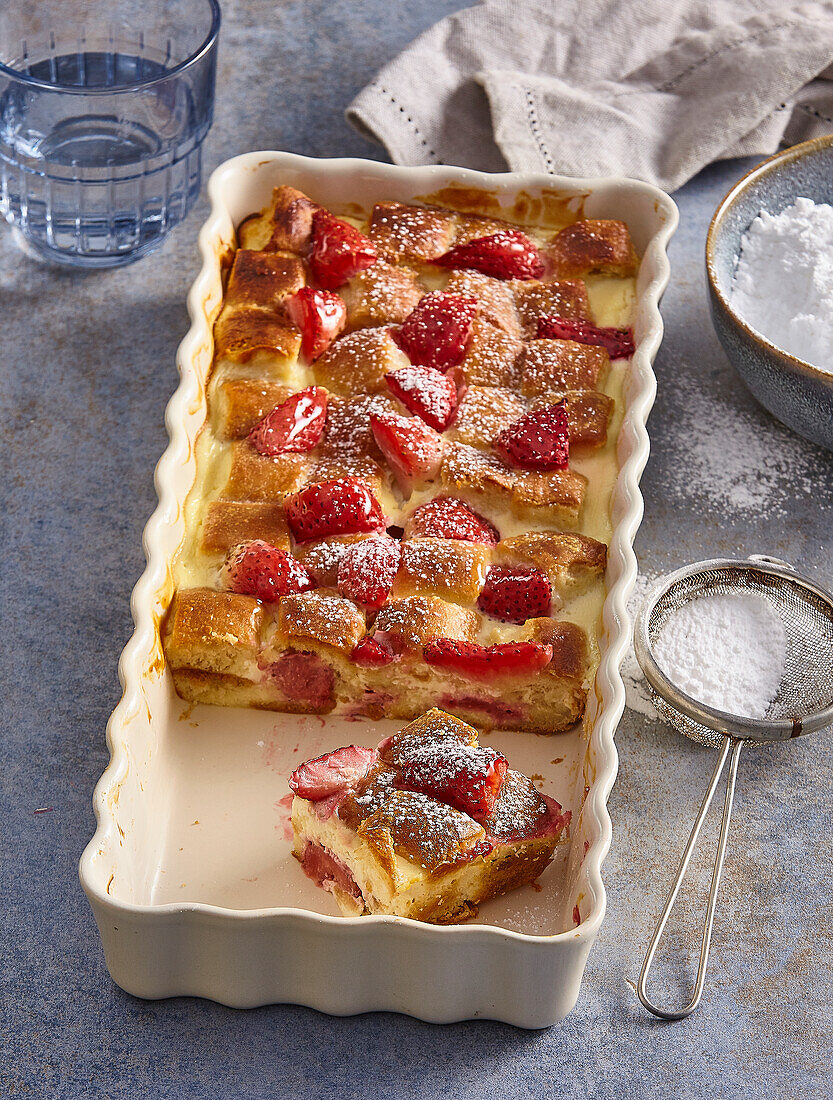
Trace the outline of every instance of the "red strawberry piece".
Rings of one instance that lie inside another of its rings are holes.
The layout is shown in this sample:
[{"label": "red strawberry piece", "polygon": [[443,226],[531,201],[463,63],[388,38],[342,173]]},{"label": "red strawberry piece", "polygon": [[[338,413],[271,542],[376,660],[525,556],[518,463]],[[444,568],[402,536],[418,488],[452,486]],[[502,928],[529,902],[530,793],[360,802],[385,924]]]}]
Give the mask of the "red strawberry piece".
[{"label": "red strawberry piece", "polygon": [[449,425],[457,408],[458,392],[454,380],[431,367],[411,365],[388,373],[385,378],[391,391],[409,411],[419,417],[431,427],[442,433]]},{"label": "red strawberry piece", "polygon": [[378,501],[368,487],[357,478],[347,477],[340,479],[315,483],[286,498],[283,503],[289,527],[296,542],[301,543],[333,535],[360,533],[373,533],[385,530],[386,520]]},{"label": "red strawberry piece", "polygon": [[377,259],[377,251],[372,241],[348,223],[337,218],[328,211],[320,209],[313,215],[313,245],[310,261],[311,270],[318,283],[327,290],[335,290],[359,272],[373,266]]},{"label": "red strawberry piece", "polygon": [[391,647],[383,640],[368,636],[357,643],[351,653],[350,658],[358,667],[369,668],[376,668],[383,667],[393,662],[397,658]]},{"label": "red strawberry piece", "polygon": [[517,568],[506,566],[493,566],[489,570],[478,600],[478,606],[481,611],[504,622],[523,623],[529,618],[549,616],[551,610],[552,590],[550,582],[546,575],[534,568]]},{"label": "red strawberry piece", "polygon": [[612,359],[631,357],[635,350],[633,328],[620,329],[609,327],[598,327],[588,320],[569,320],[559,317],[539,317],[537,325],[537,338],[544,338],[570,340],[580,343],[604,347]]},{"label": "red strawberry piece", "polygon": [[414,481],[433,476],[439,468],[443,448],[441,436],[417,417],[407,418],[390,412],[370,415],[370,425],[376,442],[404,491],[408,491]]},{"label": "red strawberry piece", "polygon": [[474,643],[441,637],[431,641],[424,647],[424,658],[428,664],[453,670],[469,677],[486,680],[495,675],[528,675],[545,667],[552,660],[552,645],[526,641],[495,644],[487,647]]},{"label": "red strawberry piece", "polygon": [[389,536],[364,540],[351,545],[338,563],[337,586],[339,593],[370,609],[378,609],[384,604],[389,594],[400,563],[400,544]]},{"label": "red strawberry piece", "polygon": [[505,757],[491,748],[467,746],[457,742],[430,743],[416,747],[402,762],[401,787],[428,795],[448,804],[475,818],[487,817],[494,809],[508,766]]},{"label": "red strawberry piece", "polygon": [[318,654],[306,652],[285,652],[278,660],[268,665],[266,669],[267,674],[289,701],[301,703],[318,711],[331,709],[335,704],[334,694],[335,674],[332,667],[323,660]]},{"label": "red strawberry piece", "polygon": [[492,524],[475,512],[464,502],[458,499],[449,497],[438,497],[418,507],[409,518],[404,532],[407,537],[433,537],[467,541],[489,545],[495,545],[500,539],[499,532]]},{"label": "red strawberry piece", "polygon": [[351,745],[323,755],[300,765],[289,777],[289,786],[298,797],[316,802],[352,788],[365,776],[375,755],[373,750],[357,746]]},{"label": "red strawberry piece", "polygon": [[286,595],[308,591],[316,587],[315,582],[302,564],[290,555],[262,540],[255,540],[236,546],[230,551],[223,569],[223,578],[228,589],[234,592],[255,597],[265,602],[274,602]]},{"label": "red strawberry piece", "polygon": [[434,292],[424,296],[405,320],[395,338],[400,347],[414,364],[430,367],[443,371],[459,364],[464,357],[471,331],[471,326],[477,311],[477,299],[453,293]]},{"label": "red strawberry piece", "polygon": [[454,269],[472,269],[497,279],[530,279],[539,278],[544,274],[545,266],[537,247],[527,236],[518,230],[502,230],[494,234],[474,239],[458,246],[431,262],[444,267]]},{"label": "red strawberry piece", "polygon": [[565,402],[543,406],[521,417],[498,434],[494,441],[494,446],[511,464],[528,469],[539,470],[565,469],[568,465],[569,447],[568,423]]},{"label": "red strawberry piece", "polygon": [[327,391],[319,387],[309,387],[291,396],[265,416],[249,433],[248,440],[260,454],[273,457],[287,452],[302,453],[311,450],[319,441],[325,426],[327,410]]},{"label": "red strawberry piece", "polygon": [[301,353],[309,361],[314,361],[330,346],[345,326],[347,318],[347,309],[345,303],[338,295],[325,290],[305,286],[285,300],[286,309],[290,319],[302,333]]}]

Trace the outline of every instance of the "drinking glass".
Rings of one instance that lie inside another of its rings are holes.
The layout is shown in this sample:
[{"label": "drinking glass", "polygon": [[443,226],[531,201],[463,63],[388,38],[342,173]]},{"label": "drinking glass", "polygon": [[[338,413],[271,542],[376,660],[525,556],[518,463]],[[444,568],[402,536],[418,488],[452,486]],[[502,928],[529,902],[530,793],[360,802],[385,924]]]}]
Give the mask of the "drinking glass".
[{"label": "drinking glass", "polygon": [[0,0],[0,211],[41,257],[66,265],[99,269],[132,262],[160,245],[170,230],[185,218],[200,192],[201,147],[212,122],[220,11],[217,0]]}]

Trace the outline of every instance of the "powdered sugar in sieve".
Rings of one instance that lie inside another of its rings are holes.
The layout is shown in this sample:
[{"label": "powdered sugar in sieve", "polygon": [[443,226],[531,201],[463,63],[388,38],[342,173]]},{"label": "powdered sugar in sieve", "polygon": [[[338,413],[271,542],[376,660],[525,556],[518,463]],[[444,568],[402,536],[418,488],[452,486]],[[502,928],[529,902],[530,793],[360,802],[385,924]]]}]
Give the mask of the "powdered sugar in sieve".
[{"label": "powdered sugar in sieve", "polygon": [[[640,612],[633,637],[636,656],[655,695],[659,711],[680,732],[707,745],[719,745],[722,750],[645,958],[637,987],[640,1000],[654,1014],[666,1019],[682,1019],[698,1006],[703,990],[719,883],[726,849],[739,758],[743,743],[786,740],[833,723],[833,595],[784,564],[768,557],[743,561],[719,560],[696,563],[666,577],[653,587]],[[646,982],[659,942],[677,897],[701,828],[728,759],[729,767],[722,822],[708,902],[698,969],[692,999],[682,1010],[664,1010],[648,999]]]}]

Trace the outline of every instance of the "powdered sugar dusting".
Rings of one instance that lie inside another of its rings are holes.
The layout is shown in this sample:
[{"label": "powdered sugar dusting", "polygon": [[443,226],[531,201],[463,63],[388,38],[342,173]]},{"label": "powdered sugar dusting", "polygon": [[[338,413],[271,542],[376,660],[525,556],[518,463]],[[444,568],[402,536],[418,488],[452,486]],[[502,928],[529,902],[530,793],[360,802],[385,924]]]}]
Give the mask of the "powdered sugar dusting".
[{"label": "powdered sugar dusting", "polygon": [[395,370],[394,377],[396,383],[406,395],[413,394],[418,395],[423,411],[428,415],[423,417],[429,424],[433,420],[443,421],[448,415],[449,391],[449,382],[446,376],[438,370],[412,365]]},{"label": "powdered sugar dusting", "polygon": [[430,783],[432,787],[439,788],[452,784],[460,780],[467,782],[484,777],[500,755],[489,747],[471,746],[455,739],[439,739],[412,746],[408,750],[405,765],[406,781],[420,787]]},{"label": "powdered sugar dusting", "polygon": [[306,547],[300,548],[299,553],[306,568],[313,576],[319,585],[335,587],[337,579],[338,566],[344,555],[357,540],[357,536],[344,536],[320,542]]},{"label": "powdered sugar dusting", "polygon": [[372,415],[379,415],[395,411],[397,404],[388,393],[364,394],[351,398],[331,399],[326,434],[322,451],[322,457],[339,460],[364,458],[375,449],[372,439],[369,422]]},{"label": "powdered sugar dusting", "polygon": [[545,799],[537,790],[531,780],[521,773],[511,770],[506,774],[496,806],[485,823],[489,835],[505,840],[535,835],[547,822],[548,805]]},{"label": "powdered sugar dusting", "polygon": [[485,839],[485,830],[468,815],[446,804],[420,793],[396,789],[381,808],[361,825],[361,833],[367,840],[378,832],[388,832],[398,852],[429,870],[471,858],[471,849],[474,844]]},{"label": "powdered sugar dusting", "polygon": [[452,438],[464,444],[475,446],[488,447],[501,430],[508,427],[527,411],[527,402],[514,391],[498,387],[470,387],[460,406],[450,434]]},{"label": "powdered sugar dusting", "polygon": [[694,499],[706,510],[725,519],[727,512],[745,518],[766,516],[772,518],[795,516],[795,497],[815,495],[826,474],[827,464],[820,454],[809,449],[806,443],[786,430],[779,430],[774,424],[768,432],[763,432],[759,413],[732,400],[727,400],[704,379],[679,373],[673,378],[677,393],[675,432],[669,434],[666,444],[670,449],[663,467],[668,472],[665,490],[667,500],[690,508]]}]

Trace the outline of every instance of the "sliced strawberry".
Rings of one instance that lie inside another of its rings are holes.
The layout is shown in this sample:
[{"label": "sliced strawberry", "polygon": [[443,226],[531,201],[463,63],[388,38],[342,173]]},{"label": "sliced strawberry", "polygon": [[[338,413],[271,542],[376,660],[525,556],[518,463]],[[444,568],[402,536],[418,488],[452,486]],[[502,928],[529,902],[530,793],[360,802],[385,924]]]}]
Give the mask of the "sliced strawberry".
[{"label": "sliced strawberry", "polygon": [[417,417],[407,418],[390,412],[370,415],[370,425],[377,444],[387,460],[403,491],[408,492],[413,482],[433,476],[438,470],[442,454],[443,446],[441,437]]},{"label": "sliced strawberry", "polygon": [[289,786],[298,797],[316,802],[352,788],[365,776],[375,755],[374,750],[352,745],[335,750],[302,764],[289,776]]},{"label": "sliced strawberry", "polygon": [[302,564],[290,555],[262,540],[254,540],[232,548],[223,567],[223,579],[227,588],[236,593],[252,596],[266,602],[274,602],[286,595],[308,591],[316,587],[315,582]]},{"label": "sliced strawberry", "polygon": [[635,350],[634,338],[632,328],[621,329],[610,327],[597,327],[592,322],[580,319],[572,320],[554,316],[537,318],[537,338],[563,339],[585,344],[605,347],[612,359],[631,357]]},{"label": "sliced strawberry", "polygon": [[530,279],[539,278],[544,274],[545,266],[537,247],[527,236],[518,230],[502,230],[494,234],[473,239],[452,249],[431,262],[444,267],[454,269],[472,269],[497,279]]},{"label": "sliced strawberry", "polygon": [[459,499],[448,497],[438,497],[418,507],[407,520],[404,533],[407,538],[421,537],[430,537],[469,541],[486,545],[494,545],[500,540],[500,534],[494,526]]},{"label": "sliced strawberry", "polygon": [[538,470],[565,469],[568,464],[569,448],[568,423],[565,402],[543,406],[521,417],[498,434],[494,441],[494,446],[510,463],[523,468]]},{"label": "sliced strawberry", "polygon": [[384,641],[367,635],[354,647],[349,658],[359,667],[370,668],[377,668],[386,666],[396,660],[396,656],[390,646]]},{"label": "sliced strawberry", "polygon": [[476,298],[450,293],[435,292],[424,296],[405,320],[394,339],[414,364],[430,367],[443,371],[459,364],[464,357],[478,304]]},{"label": "sliced strawberry", "polygon": [[333,535],[360,533],[372,533],[385,530],[386,520],[378,501],[368,487],[357,478],[347,477],[341,479],[315,483],[286,498],[283,503],[289,527],[295,540],[300,543]]},{"label": "sliced strawberry", "polygon": [[325,290],[305,286],[285,300],[286,309],[290,319],[299,329],[302,335],[301,353],[310,362],[318,358],[333,342],[345,326],[347,318],[347,309],[345,303],[338,295]]},{"label": "sliced strawberry", "polygon": [[335,290],[359,272],[373,266],[377,259],[377,251],[373,242],[348,223],[337,218],[328,211],[319,208],[313,216],[313,245],[310,261],[311,270],[318,283],[327,290]]},{"label": "sliced strawberry", "polygon": [[527,619],[548,616],[551,610],[552,592],[551,583],[545,574],[533,568],[520,568],[505,566],[493,566],[489,570],[478,600],[479,609],[490,616],[505,622],[524,623]]},{"label": "sliced strawberry", "polygon": [[384,604],[389,594],[400,563],[400,543],[387,536],[360,541],[350,546],[341,559],[338,566],[337,585],[339,593],[370,609],[378,609]]},{"label": "sliced strawberry", "polygon": [[508,766],[505,757],[491,748],[470,746],[455,742],[419,744],[402,762],[401,787],[428,795],[448,804],[475,818],[484,818],[492,812],[501,789]]},{"label": "sliced strawberry", "polygon": [[319,387],[309,387],[291,396],[265,416],[249,433],[248,441],[260,454],[273,457],[286,452],[301,453],[309,451],[317,444],[323,432],[326,421],[327,407],[327,391]]},{"label": "sliced strawberry", "polygon": [[552,658],[553,650],[551,645],[525,641],[495,644],[487,647],[474,643],[441,637],[430,641],[424,648],[424,658],[428,664],[439,667],[448,668],[470,677],[480,679],[489,679],[495,675],[528,675],[545,667]]},{"label": "sliced strawberry", "polygon": [[414,365],[400,368],[385,375],[386,381],[391,391],[409,411],[419,417],[437,431],[442,432],[449,426],[456,410],[458,399],[457,386],[452,378],[431,367]]}]

